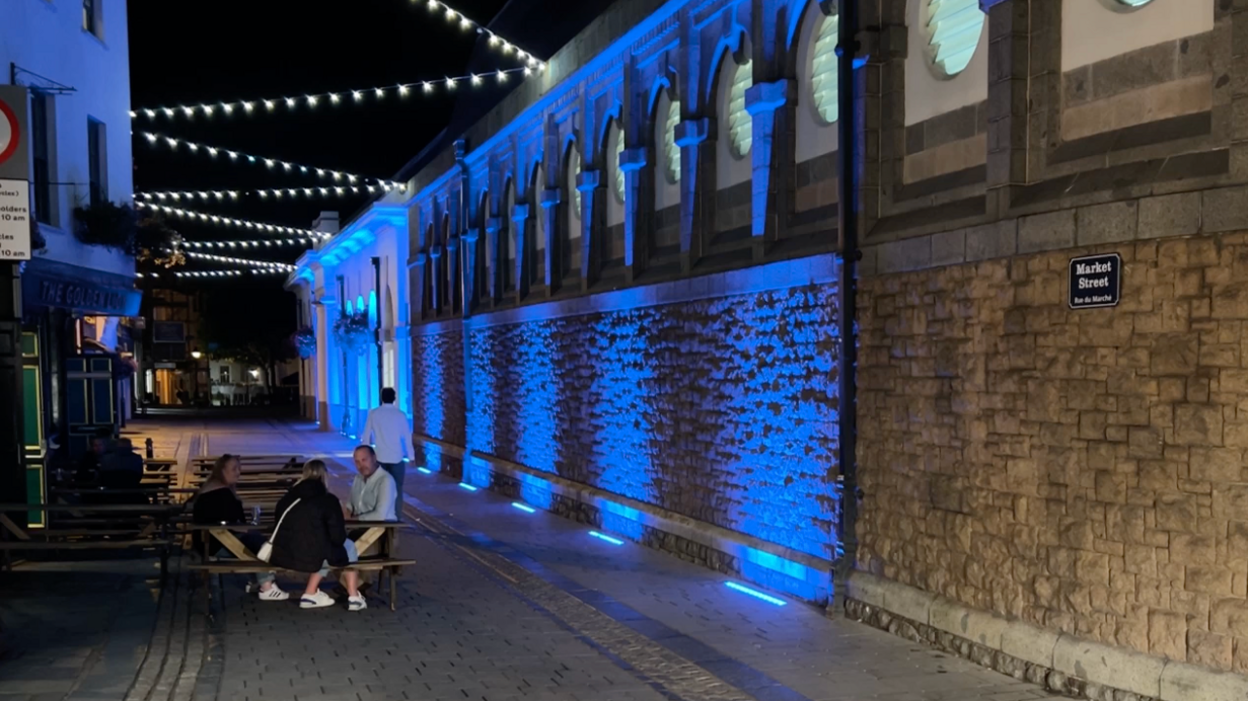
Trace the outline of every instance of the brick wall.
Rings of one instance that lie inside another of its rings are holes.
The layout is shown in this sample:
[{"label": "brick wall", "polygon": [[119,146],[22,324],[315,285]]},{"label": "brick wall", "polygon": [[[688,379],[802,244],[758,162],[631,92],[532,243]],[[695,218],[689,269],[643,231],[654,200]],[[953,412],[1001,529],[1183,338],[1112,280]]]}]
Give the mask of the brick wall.
[{"label": "brick wall", "polygon": [[[463,332],[457,327],[452,330],[428,335],[416,335],[412,337],[411,350],[413,365],[412,381],[413,393],[413,428],[415,433],[457,446],[465,446],[467,423],[463,366]],[[461,466],[458,461],[442,465],[443,455],[427,446],[425,460],[432,470],[447,467],[458,477]]]},{"label": "brick wall", "polygon": [[470,332],[473,396],[467,448],[548,472],[823,558],[832,558],[836,435],[836,288],[826,285],[480,328]]},{"label": "brick wall", "polygon": [[1072,311],[1066,307],[1067,262],[1076,252],[1055,252],[864,279],[860,298],[861,358],[859,406],[859,463],[865,499],[860,520],[859,567],[968,604],[1080,636],[1220,669],[1248,670],[1248,434],[1248,234],[1236,234],[1118,245],[1124,262],[1123,301],[1117,309]]}]

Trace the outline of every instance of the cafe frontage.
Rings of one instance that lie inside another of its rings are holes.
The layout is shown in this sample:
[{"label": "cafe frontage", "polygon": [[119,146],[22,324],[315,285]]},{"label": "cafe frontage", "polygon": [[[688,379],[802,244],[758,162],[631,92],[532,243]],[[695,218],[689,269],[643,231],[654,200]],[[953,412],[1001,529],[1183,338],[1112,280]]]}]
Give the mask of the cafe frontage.
[{"label": "cafe frontage", "polygon": [[117,433],[131,413],[135,365],[131,320],[138,315],[141,298],[132,278],[37,257],[23,265],[21,276],[23,319],[23,398],[28,497],[32,503],[44,503],[49,471],[76,461],[90,446],[92,437],[104,432]]}]

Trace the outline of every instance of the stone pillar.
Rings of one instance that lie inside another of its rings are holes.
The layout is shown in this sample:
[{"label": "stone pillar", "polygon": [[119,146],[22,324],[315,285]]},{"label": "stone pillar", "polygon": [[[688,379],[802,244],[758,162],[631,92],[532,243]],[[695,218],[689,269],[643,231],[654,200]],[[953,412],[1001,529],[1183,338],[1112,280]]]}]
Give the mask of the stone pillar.
[{"label": "stone pillar", "polygon": [[[459,282],[460,260],[460,241],[458,236],[453,236],[447,244],[447,258],[444,270],[447,277],[446,291],[447,303],[452,314],[458,311],[455,304],[461,290],[457,290],[457,282]],[[462,309],[462,299],[460,301]]]},{"label": "stone pillar", "polygon": [[465,244],[462,268],[464,279],[463,283],[466,296],[464,302],[464,317],[468,318],[479,303],[478,276],[478,263],[480,248],[481,231],[477,228],[471,228],[466,231],[464,235]]},{"label": "stone pillar", "polygon": [[792,167],[787,167],[792,149],[785,141],[794,138],[793,120],[787,117],[792,111],[795,83],[791,80],[781,80],[776,82],[755,84],[748,89],[745,96],[746,109],[752,118],[752,211],[753,260],[759,263],[778,239],[788,208]]},{"label": "stone pillar", "polygon": [[676,128],[676,143],[681,149],[681,175],[680,230],[682,271],[688,274],[705,253],[707,233],[715,230],[715,204],[716,186],[715,163],[715,121],[708,118],[681,121]]},{"label": "stone pillar", "polygon": [[435,317],[440,315],[446,302],[445,298],[445,280],[446,272],[443,266],[443,247],[440,243],[431,248],[429,255],[431,261],[430,265],[431,273],[431,306]]},{"label": "stone pillar", "polygon": [[647,164],[647,149],[642,147],[627,149],[621,153],[619,167],[625,174],[625,270],[626,282],[631,284],[643,273],[650,256],[650,241],[652,237],[651,214],[654,205],[647,203],[647,193],[653,200],[653,188],[648,186],[645,168]]},{"label": "stone pillar", "polygon": [[325,303],[318,303],[315,307],[315,320],[316,352],[314,360],[315,366],[317,407],[316,416],[319,431],[331,431],[331,426],[329,408],[329,386],[328,382],[330,351],[330,336],[331,316]]},{"label": "stone pillar", "polygon": [[502,217],[491,217],[487,219],[486,232],[488,245],[486,253],[488,270],[486,276],[486,298],[493,304],[501,299],[503,277],[502,272],[505,257],[500,250],[500,245],[503,241],[501,234],[503,222]]},{"label": "stone pillar", "polygon": [[1031,45],[1031,3],[1008,0],[980,0],[980,8],[989,15],[989,68],[987,144],[987,207],[990,214],[1004,212],[1009,206],[1009,186],[1023,183],[1027,180],[1028,94],[1031,78],[1028,74]]},{"label": "stone pillar", "polygon": [[561,230],[559,218],[561,195],[560,188],[542,190],[540,203],[545,224],[545,277],[546,293],[547,297],[553,296],[559,289],[565,272],[562,268],[562,250],[565,239],[557,233]]},{"label": "stone pillar", "polygon": [[583,169],[578,179],[577,188],[581,195],[582,256],[581,275],[582,290],[587,291],[598,279],[603,257],[605,226],[599,225],[598,220],[605,220],[605,205],[601,171]]},{"label": "stone pillar", "polygon": [[428,318],[426,298],[429,292],[426,282],[428,275],[428,255],[422,251],[415,253],[413,271],[415,279],[412,285],[414,307],[418,310],[417,319],[422,320]]},{"label": "stone pillar", "polygon": [[525,299],[528,295],[534,271],[532,258],[535,254],[535,249],[533,245],[533,237],[528,229],[530,221],[529,213],[530,209],[528,203],[513,204],[512,220],[517,232],[515,267],[515,289],[517,293],[517,301]]}]

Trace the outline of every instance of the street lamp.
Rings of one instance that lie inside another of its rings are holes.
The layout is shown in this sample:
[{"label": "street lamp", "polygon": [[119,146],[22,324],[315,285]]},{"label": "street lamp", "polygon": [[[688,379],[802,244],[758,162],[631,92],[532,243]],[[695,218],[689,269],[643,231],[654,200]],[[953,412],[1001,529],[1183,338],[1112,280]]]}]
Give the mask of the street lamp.
[{"label": "street lamp", "polygon": [[192,351],[191,355],[194,360],[198,360],[202,358],[203,353],[197,350],[196,351]]}]

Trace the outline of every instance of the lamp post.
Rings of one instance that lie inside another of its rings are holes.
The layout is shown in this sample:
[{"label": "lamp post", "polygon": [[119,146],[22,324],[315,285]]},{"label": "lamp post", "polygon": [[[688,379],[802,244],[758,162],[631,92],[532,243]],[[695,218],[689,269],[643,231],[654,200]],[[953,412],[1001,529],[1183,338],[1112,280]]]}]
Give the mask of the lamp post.
[{"label": "lamp post", "polygon": [[198,350],[194,350],[190,353],[193,360],[193,389],[191,401],[191,405],[194,406],[198,403],[198,375],[200,367],[199,362],[203,356],[202,352]]}]

